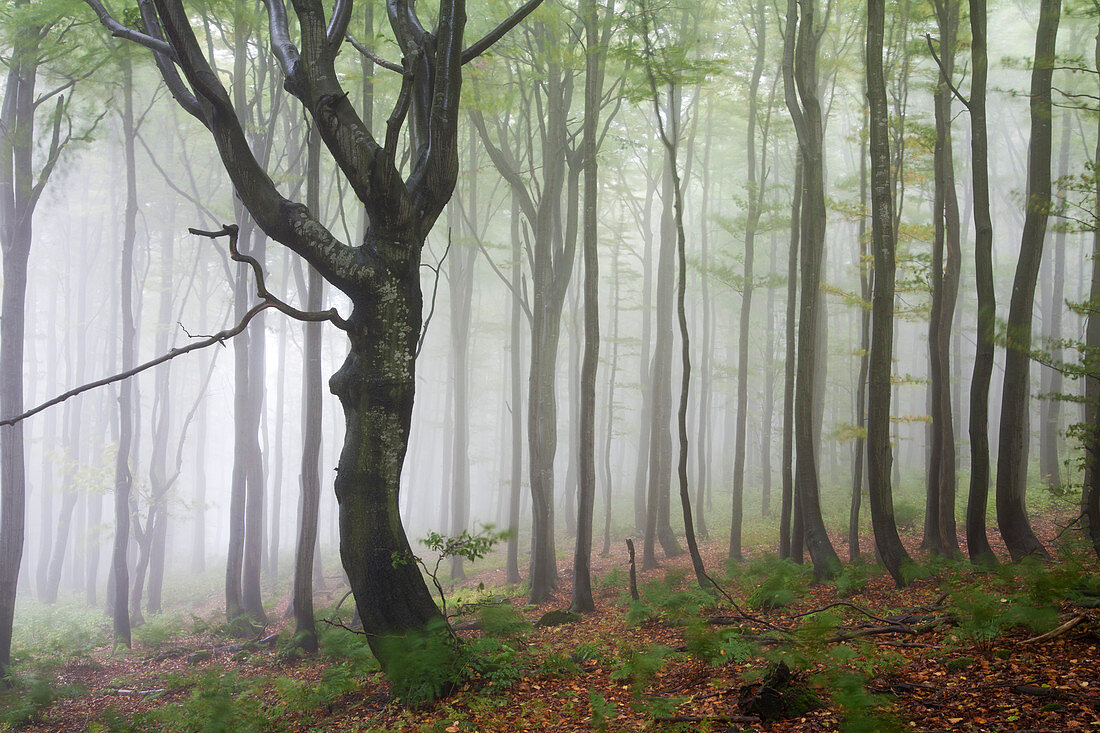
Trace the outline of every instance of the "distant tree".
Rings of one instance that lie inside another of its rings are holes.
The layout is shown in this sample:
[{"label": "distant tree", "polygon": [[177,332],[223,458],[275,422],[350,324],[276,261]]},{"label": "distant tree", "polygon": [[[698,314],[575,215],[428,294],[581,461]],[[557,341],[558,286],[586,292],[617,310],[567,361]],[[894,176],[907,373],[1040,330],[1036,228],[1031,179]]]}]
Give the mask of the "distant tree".
[{"label": "distant tree", "polygon": [[[49,42],[59,28],[58,9],[21,0],[12,7],[14,17],[6,63],[8,68],[0,113],[0,249],[2,256],[2,295],[0,299],[0,416],[14,416],[23,412],[24,387],[23,376],[26,290],[34,211],[71,135],[65,133],[68,93],[74,82],[63,80],[52,88],[38,89],[47,62],[51,57]],[[0,426],[0,681],[7,676],[11,661],[11,637],[24,538],[26,483],[23,425]],[[36,125],[45,122],[49,142],[44,156],[36,154]]]}]

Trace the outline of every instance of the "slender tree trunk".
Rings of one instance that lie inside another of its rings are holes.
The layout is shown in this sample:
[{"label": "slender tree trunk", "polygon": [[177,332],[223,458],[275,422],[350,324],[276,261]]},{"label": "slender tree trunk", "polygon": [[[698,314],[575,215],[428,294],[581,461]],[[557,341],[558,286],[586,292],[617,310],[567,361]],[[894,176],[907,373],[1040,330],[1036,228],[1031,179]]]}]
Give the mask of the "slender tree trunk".
[{"label": "slender tree trunk", "polygon": [[746,153],[746,189],[747,209],[745,227],[745,249],[741,306],[739,322],[737,400],[737,417],[735,438],[731,525],[728,553],[729,559],[741,561],[742,557],[741,539],[742,531],[748,391],[749,337],[753,288],[755,236],[760,217],[760,189],[762,185],[757,168],[757,115],[759,87],[766,54],[766,19],[762,1],[753,8],[753,29],[756,42],[755,62],[749,84]]},{"label": "slender tree trunk", "polygon": [[[292,602],[294,612],[296,642],[308,653],[316,652],[318,646],[314,615],[313,592],[314,557],[318,538],[318,522],[321,491],[321,454],[323,409],[321,371],[323,323],[308,323],[303,326],[303,358],[301,421],[303,443],[300,476],[300,514],[295,555]],[[320,211],[320,137],[314,128],[309,130],[306,148],[306,204],[314,211]],[[305,300],[310,311],[320,311],[323,307],[323,281],[316,269],[309,266]]]},{"label": "slender tree trunk", "polygon": [[[792,534],[792,511],[794,506],[793,441],[795,371],[797,356],[796,340],[799,244],[801,229],[800,221],[803,179],[802,153],[798,152],[795,168],[790,222],[791,227],[788,250],[787,294],[785,325],[785,351],[782,441],[782,485],[779,551],[780,558],[790,558],[795,554],[792,549],[795,540],[800,532],[800,526],[796,523]],[[797,543],[801,548],[801,539],[797,538]]]},{"label": "slender tree trunk", "polygon": [[[450,508],[450,535],[457,537],[468,528],[470,517],[469,414],[468,398],[469,378],[469,350],[474,268],[478,248],[473,240],[477,232],[469,231],[468,236],[451,245],[448,265],[451,297],[450,340],[452,352],[452,380],[454,387]],[[471,154],[468,195],[470,199],[469,211],[477,211],[476,158],[473,154],[477,147],[470,145]],[[452,580],[464,579],[463,559],[459,554],[451,557],[450,568]]]},{"label": "slender tree trunk", "polygon": [[976,346],[970,392],[969,434],[971,447],[971,475],[967,505],[966,530],[968,553],[973,562],[987,564],[995,560],[986,534],[986,515],[990,477],[990,465],[988,427],[989,405],[989,386],[993,368],[996,307],[992,260],[993,233],[989,199],[988,144],[986,113],[986,84],[988,68],[986,0],[970,0],[970,9],[972,69],[970,110],[975,233],[975,264],[977,299],[977,319]]},{"label": "slender tree trunk", "polygon": [[603,48],[599,37],[597,0],[584,0],[581,7],[585,31],[586,64],[585,73],[585,102],[581,148],[584,178],[583,197],[583,237],[582,253],[584,265],[584,349],[580,383],[579,478],[577,529],[574,562],[574,582],[570,609],[579,612],[595,611],[595,604],[592,595],[590,565],[593,528],[593,511],[596,488],[595,463],[595,435],[596,385],[600,345],[599,306],[598,302],[599,268],[597,233],[598,213],[598,132],[600,104],[603,93]]},{"label": "slender tree trunk", "polygon": [[[1058,446],[1060,437],[1061,399],[1053,396],[1062,393],[1062,371],[1047,368],[1043,370],[1043,395],[1040,407],[1041,421],[1040,440],[1040,475],[1048,487],[1057,490],[1062,486],[1061,469]],[[1045,306],[1047,310],[1044,319],[1045,336],[1051,352],[1050,357],[1054,364],[1060,363],[1064,357],[1060,342],[1062,335],[1062,318],[1064,307],[1066,229],[1060,226],[1053,236],[1051,257],[1043,261],[1045,265],[1053,258],[1053,277],[1049,280],[1043,277],[1044,291],[1049,291]],[[1069,175],[1070,129],[1069,119],[1063,118],[1058,167],[1058,179]]]},{"label": "slender tree trunk", "polygon": [[859,314],[860,330],[860,346],[859,369],[856,385],[856,420],[857,432],[854,449],[848,540],[850,561],[858,559],[861,554],[859,540],[859,522],[864,483],[864,470],[867,459],[865,450],[867,441],[867,397],[871,328],[871,313],[868,308],[873,298],[871,265],[867,261],[867,232],[868,182],[867,151],[861,143],[860,150],[860,201],[861,213],[858,228],[858,251],[861,301]]},{"label": "slender tree trunk", "polygon": [[895,274],[895,236],[889,141],[889,125],[882,63],[884,14],[884,0],[869,0],[866,51],[867,93],[869,104],[873,255],[874,259],[874,281],[868,386],[868,406],[867,427],[869,496],[877,553],[899,587],[906,583],[902,568],[909,558],[898,535],[893,513],[891,482],[890,414]]},{"label": "slender tree trunk", "polygon": [[709,538],[706,520],[705,501],[710,480],[708,445],[710,441],[710,416],[712,399],[711,378],[712,366],[712,304],[709,291],[709,215],[712,178],[710,165],[714,124],[714,105],[708,105],[701,176],[700,230],[699,235],[700,249],[699,275],[702,316],[701,332],[698,424],[697,431],[697,457],[695,509],[695,525],[698,536],[704,540]]},{"label": "slender tree trunk", "polygon": [[[788,0],[787,37],[798,36],[792,49],[785,46],[785,57],[794,56],[783,65],[791,68],[797,90],[793,86],[786,90],[787,103],[795,122],[804,168],[804,190],[801,217],[801,283],[796,384],[795,417],[796,469],[799,501],[806,544],[814,564],[815,575],[820,578],[830,577],[838,571],[839,560],[825,530],[820,506],[815,427],[818,422],[814,414],[820,398],[816,391],[818,359],[825,356],[817,352],[821,344],[820,331],[821,295],[820,284],[826,223],[824,185],[823,134],[816,68],[820,30],[815,25],[815,0]],[[796,3],[801,5],[801,19],[797,16]]]},{"label": "slender tree trunk", "polygon": [[1007,345],[1001,407],[996,488],[996,500],[999,529],[1013,560],[1018,561],[1033,553],[1047,559],[1050,555],[1031,529],[1025,502],[1029,444],[1028,416],[1030,403],[1029,377],[1032,319],[1036,281],[1040,265],[1051,194],[1051,85],[1061,4],[1060,0],[1041,0],[1039,25],[1037,30],[1030,98],[1031,115],[1026,212],[1018,264],[1014,280],[1007,324]]},{"label": "slender tree trunk", "polygon": [[934,236],[932,270],[933,296],[929,330],[931,423],[930,459],[927,481],[928,505],[925,542],[934,553],[949,557],[960,554],[954,513],[956,487],[955,464],[955,441],[951,398],[950,337],[959,284],[961,258],[959,209],[955,187],[951,129],[952,93],[947,85],[952,83],[959,9],[957,0],[935,0],[940,37],[939,52],[942,75],[934,93],[936,140],[934,152]]},{"label": "slender tree trunk", "polygon": [[[1087,425],[1085,447],[1086,455],[1082,507],[1089,536],[1096,554],[1100,558],[1100,426],[1100,349],[1100,226],[1093,228],[1091,280],[1085,339],[1085,421]],[[1098,27],[1094,49],[1094,65],[1100,70],[1100,27]],[[1100,225],[1100,196],[1094,198],[1093,220]],[[1093,161],[1100,161],[1100,134],[1097,135]],[[1097,132],[1100,133],[1100,119],[1097,120]]]},{"label": "slender tree trunk", "polygon": [[[512,250],[511,287],[510,373],[511,397],[511,427],[512,439],[507,556],[506,561],[506,574],[508,583],[515,584],[521,581],[518,562],[520,507],[522,494],[523,432],[523,412],[521,383],[522,377],[522,357],[521,353],[522,339],[521,325],[523,320],[522,303],[520,296],[522,284],[522,263],[523,255],[520,234],[520,220],[518,216],[512,216],[510,229]],[[513,212],[519,209],[517,196],[513,194],[512,198]]]},{"label": "slender tree trunk", "polygon": [[615,424],[615,388],[618,363],[620,299],[620,274],[619,251],[617,245],[613,250],[612,270],[613,274],[613,285],[611,317],[611,354],[608,378],[606,410],[606,431],[604,437],[604,453],[603,459],[605,491],[604,522],[604,536],[601,556],[609,556],[611,549],[611,527],[613,487],[612,458],[612,442]]}]

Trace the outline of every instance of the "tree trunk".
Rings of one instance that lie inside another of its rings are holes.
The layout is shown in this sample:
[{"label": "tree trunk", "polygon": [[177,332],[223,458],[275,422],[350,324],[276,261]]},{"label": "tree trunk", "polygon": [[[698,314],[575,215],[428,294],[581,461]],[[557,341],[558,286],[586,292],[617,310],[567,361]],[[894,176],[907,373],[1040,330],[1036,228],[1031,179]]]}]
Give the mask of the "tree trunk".
[{"label": "tree trunk", "polygon": [[1051,195],[1051,85],[1061,4],[1061,0],[1041,0],[1039,25],[1037,30],[1030,98],[1031,118],[1026,211],[1019,258],[1010,302],[1006,337],[1007,343],[999,436],[996,488],[996,500],[999,529],[1013,560],[1017,561],[1034,554],[1047,559],[1049,554],[1030,527],[1025,501],[1029,445],[1029,421],[1030,391],[1029,378],[1032,319],[1036,282],[1041,259]]},{"label": "tree trunk", "polygon": [[779,549],[779,557],[792,558],[792,516],[794,504],[793,445],[795,368],[797,357],[796,334],[798,278],[798,253],[801,228],[800,221],[803,179],[803,169],[801,153],[797,153],[794,177],[790,222],[790,232],[788,253],[787,294],[785,325],[784,384],[781,467],[782,473],[782,486]]},{"label": "tree trunk", "polygon": [[873,298],[871,265],[867,261],[867,231],[868,183],[867,151],[861,143],[860,148],[860,203],[861,213],[858,228],[858,259],[861,301],[859,310],[860,342],[859,370],[856,383],[856,421],[857,431],[854,450],[848,537],[849,559],[854,561],[861,556],[859,540],[859,521],[864,483],[864,470],[866,462],[867,424],[867,399],[870,341],[871,313],[868,307]]},{"label": "tree trunk", "polygon": [[584,175],[582,252],[584,265],[584,349],[580,384],[579,479],[577,529],[574,562],[574,582],[570,609],[579,612],[595,611],[595,604],[592,595],[590,568],[593,527],[593,511],[596,488],[595,453],[596,384],[600,346],[599,306],[598,302],[599,268],[597,233],[598,215],[598,131],[600,103],[603,93],[603,48],[599,37],[597,0],[583,0],[581,7],[585,32],[586,63],[585,72],[585,102],[581,148]]},{"label": "tree trunk", "polygon": [[820,284],[826,223],[821,112],[817,91],[818,82],[816,68],[820,30],[815,27],[815,0],[801,0],[802,19],[797,19],[796,0],[788,0],[788,37],[798,36],[794,48],[785,47],[785,58],[793,53],[793,59],[784,63],[785,67],[793,67],[793,75],[797,90],[793,86],[785,90],[788,106],[795,121],[804,169],[804,187],[801,217],[801,282],[794,431],[798,493],[806,545],[814,564],[815,577],[832,577],[839,569],[839,562],[825,529],[820,506],[815,427],[817,423],[815,411],[820,399],[816,387],[819,353],[821,324],[819,319],[822,298]]},{"label": "tree trunk", "polygon": [[869,369],[867,432],[869,496],[877,553],[899,587],[906,583],[902,568],[909,558],[898,535],[894,519],[891,486],[890,412],[895,274],[895,236],[889,141],[889,124],[882,64],[884,9],[884,0],[869,0],[866,51],[867,94],[869,103],[873,254],[874,258],[874,279]]},{"label": "tree trunk", "polygon": [[745,248],[741,306],[739,322],[736,432],[735,436],[731,523],[728,557],[739,562],[742,558],[742,530],[747,416],[749,332],[751,323],[751,306],[753,290],[755,237],[760,217],[762,177],[758,175],[756,150],[758,94],[766,53],[766,19],[763,4],[759,3],[752,10],[752,26],[756,43],[755,62],[749,84],[746,153],[746,193],[747,207],[744,238]]},{"label": "tree trunk", "polygon": [[[1062,488],[1061,465],[1059,457],[1060,421],[1062,400],[1058,396],[1062,390],[1062,372],[1058,369],[1044,368],[1043,373],[1042,401],[1040,405],[1041,422],[1040,439],[1040,475],[1048,488],[1058,491]],[[1063,351],[1060,342],[1062,338],[1062,318],[1064,306],[1066,228],[1060,226],[1053,235],[1051,257],[1044,260],[1044,267],[1053,258],[1053,278],[1042,278],[1046,295],[1044,322],[1045,340],[1050,350],[1050,360],[1057,365],[1063,360]],[[1069,175],[1069,159],[1071,126],[1068,119],[1063,117],[1058,167],[1058,180]]]},{"label": "tree trunk", "polygon": [[[522,371],[521,347],[522,343],[521,326],[523,319],[522,302],[520,298],[522,283],[522,265],[523,255],[520,234],[520,218],[514,215],[511,220],[510,234],[512,247],[510,341],[511,429],[512,438],[511,449],[511,470],[506,571],[507,583],[517,584],[521,581],[518,561],[520,509],[522,490],[523,438]],[[513,212],[519,208],[517,196],[512,194]]]},{"label": "tree trunk", "polygon": [[928,505],[925,541],[933,553],[948,557],[960,554],[954,513],[956,486],[955,463],[955,440],[951,399],[950,340],[953,317],[957,299],[961,261],[960,220],[954,175],[951,127],[951,92],[948,85],[953,83],[953,76],[959,8],[957,0],[937,0],[935,4],[940,37],[939,51],[941,76],[934,92],[936,139],[934,151],[934,235],[932,270],[932,304],[929,330],[931,425],[930,459],[927,480]]},{"label": "tree trunk", "polygon": [[983,564],[991,563],[995,559],[986,534],[986,515],[990,474],[989,440],[988,436],[989,388],[993,367],[996,308],[992,258],[993,233],[990,210],[988,164],[988,143],[986,113],[986,84],[988,68],[986,0],[970,0],[970,19],[972,38],[972,73],[969,109],[971,122],[972,172],[974,196],[975,245],[975,264],[977,299],[977,322],[976,345],[970,393],[969,435],[971,447],[971,476],[967,505],[966,531],[968,554],[973,562]]}]

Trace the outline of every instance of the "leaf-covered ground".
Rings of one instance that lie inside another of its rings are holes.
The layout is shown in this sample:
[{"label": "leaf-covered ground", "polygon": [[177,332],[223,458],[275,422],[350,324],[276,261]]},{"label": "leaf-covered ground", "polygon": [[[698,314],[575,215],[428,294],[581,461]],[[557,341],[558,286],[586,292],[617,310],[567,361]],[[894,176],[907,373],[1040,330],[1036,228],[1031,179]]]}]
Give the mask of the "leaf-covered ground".
[{"label": "leaf-covered ground", "polygon": [[[568,606],[570,572],[562,567],[561,589],[555,601],[535,607],[504,589],[501,569],[472,574],[456,600],[484,598],[477,585],[497,590],[490,603],[470,615],[461,634],[478,652],[465,684],[440,703],[411,708],[396,701],[358,638],[338,627],[324,626],[325,653],[299,660],[287,653],[285,619],[250,641],[230,638],[215,623],[191,622],[144,633],[145,644],[124,655],[101,645],[49,666],[48,655],[23,662],[21,687],[0,699],[8,725],[26,731],[135,730],[226,731],[271,730],[429,731],[846,730],[1100,730],[1100,583],[1095,560],[1082,552],[1063,554],[1059,563],[978,571],[962,563],[926,562],[908,588],[899,590],[874,566],[850,565],[836,582],[813,584],[807,569],[759,556],[727,571],[723,539],[703,543],[707,568],[729,597],[698,592],[686,555],[664,561],[661,569],[639,574],[642,602],[629,600],[625,546],[593,561],[599,611],[568,624],[537,627],[543,613]],[[749,701],[767,671],[783,661],[795,674],[800,709],[779,720],[761,722]],[[1038,535],[1053,546],[1066,537],[1057,521],[1039,521]],[[327,595],[333,605],[343,593],[335,589]]]}]

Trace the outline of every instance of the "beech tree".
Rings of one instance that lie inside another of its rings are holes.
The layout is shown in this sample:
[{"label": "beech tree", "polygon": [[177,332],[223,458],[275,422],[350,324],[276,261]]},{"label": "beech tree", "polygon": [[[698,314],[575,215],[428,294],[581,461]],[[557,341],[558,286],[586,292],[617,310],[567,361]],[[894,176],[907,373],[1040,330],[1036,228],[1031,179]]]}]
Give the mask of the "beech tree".
[{"label": "beech tree", "polygon": [[[399,645],[386,642],[397,634],[421,632],[445,623],[414,561],[399,515],[400,474],[408,444],[415,382],[415,356],[422,325],[422,295],[419,276],[421,254],[427,235],[453,193],[458,170],[457,136],[463,65],[481,55],[542,2],[529,0],[478,42],[465,44],[466,4],[463,0],[440,0],[433,27],[427,28],[410,0],[391,0],[386,4],[390,25],[403,56],[401,64],[386,64],[403,75],[401,92],[379,140],[353,106],[334,68],[353,12],[353,0],[338,0],[329,16],[320,0],[296,0],[292,5],[298,32],[292,35],[289,14],[282,0],[265,0],[270,46],[284,76],[284,87],[302,105],[365,212],[367,227],[359,245],[342,242],[302,203],[285,198],[254,154],[231,96],[203,50],[182,0],[142,0],[142,32],[123,25],[97,0],[86,0],[111,33],[151,49],[165,84],[176,101],[209,130],[238,197],[265,234],[300,255],[352,303],[347,319],[333,314],[330,320],[348,337],[349,355],[329,384],[344,409],[346,433],[334,484],[339,506],[341,556],[371,648],[387,672],[400,657]],[[405,171],[399,149],[405,124],[410,155]]]},{"label": "beech tree", "polygon": [[1019,259],[1013,284],[1007,323],[1007,343],[1000,426],[996,489],[996,503],[999,528],[1012,557],[1016,562],[1033,553],[1045,558],[1050,555],[1031,529],[1025,506],[1025,494],[1029,447],[1030,368],[1031,358],[1032,313],[1051,197],[1051,149],[1052,145],[1051,86],[1061,5],[1060,0],[1042,0],[1036,38],[1030,97],[1031,125],[1025,217]]}]

